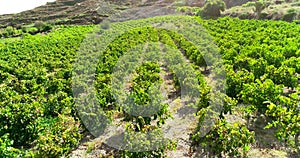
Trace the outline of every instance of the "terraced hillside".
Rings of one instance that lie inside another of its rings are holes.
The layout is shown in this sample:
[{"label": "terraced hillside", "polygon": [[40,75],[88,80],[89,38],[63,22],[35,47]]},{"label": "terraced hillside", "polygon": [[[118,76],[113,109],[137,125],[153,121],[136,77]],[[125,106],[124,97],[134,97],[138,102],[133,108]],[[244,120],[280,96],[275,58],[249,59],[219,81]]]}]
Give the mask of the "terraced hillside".
[{"label": "terraced hillside", "polygon": [[282,20],[287,21],[300,20],[300,1],[298,0],[263,0],[259,2],[251,1],[228,9],[222,13],[224,17],[225,16],[238,17],[242,19],[255,19]]},{"label": "terraced hillside", "polygon": [[[33,23],[39,21],[48,22],[58,24],[96,24],[102,21],[102,20],[110,15],[122,10],[133,7],[141,5],[152,5],[158,2],[154,1],[126,0],[127,1],[109,0],[106,1],[102,0],[58,0],[54,2],[50,2],[43,6],[38,7],[32,10],[25,11],[17,14],[0,15],[0,26],[4,27],[9,26],[20,26]],[[170,4],[171,1],[167,0],[161,4]]]},{"label": "terraced hillside", "polygon": [[3,15],[0,16],[0,24],[3,26],[21,26],[25,24],[29,24],[38,21],[50,22],[60,24],[62,23],[67,24],[79,24],[98,23],[105,17],[112,13],[113,13],[119,9],[123,9],[116,6],[110,9],[108,13],[104,15],[100,15],[97,13],[97,9],[99,6],[99,0],[59,0],[55,2],[50,2],[43,6],[38,7],[32,10],[25,11],[17,14]]},{"label": "terraced hillside", "polygon": [[[12,26],[16,27],[29,24],[34,23],[38,21],[48,22],[58,24],[97,24],[110,15],[122,10],[129,8],[133,8],[139,6],[145,6],[158,5],[165,6],[174,4],[182,6],[203,7],[205,3],[205,0],[187,0],[183,1],[177,0],[158,0],[160,1],[152,0],[127,0],[123,1],[119,0],[57,0],[57,1],[49,3],[43,6],[38,7],[34,9],[26,11],[16,14],[0,15],[0,27]],[[242,1],[224,0],[228,8],[241,5],[247,2],[247,0]],[[110,3],[109,7],[106,3]]]}]

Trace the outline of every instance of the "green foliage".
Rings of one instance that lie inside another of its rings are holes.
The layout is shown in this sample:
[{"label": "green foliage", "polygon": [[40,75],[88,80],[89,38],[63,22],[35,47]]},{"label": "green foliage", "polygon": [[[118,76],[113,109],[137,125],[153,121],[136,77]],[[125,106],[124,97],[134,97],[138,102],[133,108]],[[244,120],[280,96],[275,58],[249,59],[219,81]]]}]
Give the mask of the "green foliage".
[{"label": "green foliage", "polygon": [[291,22],[291,21],[295,20],[296,14],[297,16],[297,10],[293,8],[291,8],[291,10],[290,8],[284,16],[283,15],[283,20]]},{"label": "green foliage", "polygon": [[249,7],[257,5],[256,4],[256,2],[254,2],[250,1],[252,2],[248,2],[242,5],[244,7]]},{"label": "green foliage", "polygon": [[35,34],[45,32],[49,32],[52,28],[53,26],[49,24],[42,22],[36,22],[36,23],[29,25],[22,26],[17,28],[11,27],[13,26],[8,26],[8,27],[4,29],[0,29],[0,38],[3,37],[3,38],[18,37],[23,35],[27,33],[34,35]]},{"label": "green foliage", "polygon": [[39,31],[40,32],[46,32],[51,30],[52,28],[53,27],[49,24],[47,24],[41,21],[38,21],[34,23],[34,27],[36,27]]},{"label": "green foliage", "polygon": [[258,0],[257,2],[256,0],[254,7],[255,5],[255,10],[258,15],[261,14],[262,10],[266,7],[265,2],[264,0]]},{"label": "green foliage", "polygon": [[[134,128],[136,131],[140,131],[147,125],[151,125],[151,121],[158,119],[157,124],[158,126],[164,124],[165,120],[171,115],[167,111],[168,105],[155,102],[160,97],[155,95],[155,98],[150,98],[151,90],[151,86],[156,82],[161,84],[162,80],[161,80],[159,72],[160,72],[160,68],[157,63],[145,62],[136,70],[137,75],[133,77],[132,90],[128,97],[133,100],[134,104],[127,105],[124,109],[123,113],[127,113],[125,116],[125,120],[130,120],[134,123]],[[137,112],[144,112],[143,115],[150,116],[147,114],[154,114],[154,120],[150,117],[143,117],[131,115]],[[156,110],[159,109],[159,111]]]},{"label": "green foliage", "polygon": [[256,80],[254,83],[246,84],[245,84],[243,89],[240,93],[239,95],[243,103],[247,104],[254,105],[261,114],[265,114],[264,113],[267,109],[266,105],[262,103],[264,103],[264,101],[272,101],[276,102],[279,97],[282,93],[283,86],[274,84],[272,80],[268,79],[262,82],[260,80]]},{"label": "green foliage", "polygon": [[[79,122],[75,121],[73,117],[63,115],[59,115],[58,118],[42,119],[40,122],[42,127],[41,128],[36,141],[35,144],[34,150],[37,157],[59,157],[68,153],[77,145],[78,145],[79,141],[81,138],[81,134],[78,132],[79,128]],[[47,126],[44,125],[47,124]]]},{"label": "green foliage", "polygon": [[[73,105],[71,74],[73,70],[72,66],[75,56],[86,33],[92,30],[92,26],[80,26],[62,27],[46,35],[24,35],[18,40],[8,40],[0,43],[0,157],[21,157],[32,152],[37,156],[59,157],[67,154],[80,141],[79,125]],[[289,23],[277,21],[242,20],[225,17],[214,20],[204,20],[197,17],[198,22],[204,26],[211,35],[223,58],[226,70],[226,92],[224,109],[220,115],[230,113],[237,104],[242,104],[246,106],[244,110],[249,117],[258,113],[268,116],[270,123],[267,128],[277,127],[277,137],[288,142],[292,146],[296,148],[297,141],[291,141],[291,137],[297,139],[299,134],[299,79],[299,55],[300,41],[299,36],[300,28],[297,23]],[[200,100],[198,105],[199,109],[198,116],[200,116],[199,125],[192,137],[199,144],[203,143],[207,150],[217,155],[223,154],[231,156],[241,155],[243,151],[247,151],[253,141],[253,134],[245,126],[238,123],[231,125],[224,119],[219,119],[212,130],[204,137],[200,137],[199,130],[206,109],[210,104],[211,89],[204,80],[205,71],[211,69],[204,60],[203,53],[184,37],[173,32],[151,27],[146,27],[128,31],[114,41],[106,48],[97,68],[96,82],[97,96],[99,103],[109,117],[115,112],[126,116],[127,130],[133,132],[139,132],[154,131],[171,116],[167,104],[160,104],[162,110],[151,117],[146,117],[126,115],[126,111],[120,107],[112,94],[111,84],[113,69],[119,58],[134,47],[147,41],[155,42],[159,41],[181,51],[191,62],[195,69],[187,70],[196,72],[199,83]],[[142,104],[150,103],[148,92],[155,83],[161,83],[159,64],[155,62],[148,62],[135,69],[135,74],[132,80],[131,95],[135,102]],[[168,142],[161,148],[151,152],[136,153],[127,151],[123,153],[123,157],[161,157],[166,150],[173,150],[176,143]],[[216,1],[210,1],[207,5],[205,14],[215,16],[224,6]],[[9,28],[3,33],[7,36],[21,33],[13,29]],[[42,29],[45,24],[36,24],[29,33],[33,33]],[[180,89],[181,82],[180,75],[175,75],[176,89]],[[212,13],[208,12],[211,6],[218,12]],[[210,50],[212,46],[205,44],[204,50]],[[282,88],[289,90],[288,95]],[[151,47],[154,51],[158,51],[156,47]],[[157,125],[150,124],[153,120]],[[100,115],[96,117],[101,121]],[[141,135],[142,141],[145,135]]]},{"label": "green foliage", "polygon": [[[41,115],[38,111],[38,107],[39,105],[36,101],[35,103],[27,104],[22,103],[8,104],[4,107],[1,108],[1,115],[0,119],[3,121],[1,121],[0,132],[1,134],[6,133],[10,133],[10,137],[13,141],[14,139],[14,144],[18,146],[25,145],[27,145],[35,139],[36,131],[35,122],[36,118],[41,116]],[[8,98],[11,99],[17,99],[21,100],[21,96],[16,95],[16,93],[10,93],[16,98]],[[27,100],[23,100],[28,102],[30,102]]]},{"label": "green foliage", "polygon": [[[6,147],[2,150],[8,153],[8,150],[14,152],[14,149],[24,149],[26,154],[33,154],[29,151],[37,146],[42,147],[38,150],[43,154],[43,151],[59,156],[68,152],[80,139],[78,132],[78,122],[74,123],[75,116],[71,90],[71,81],[70,83],[72,69],[71,64],[73,57],[77,51],[84,35],[91,30],[91,26],[75,26],[67,27],[62,30],[57,30],[45,36],[38,35],[34,36],[28,35],[24,36],[19,40],[5,42],[0,48],[0,85],[0,135]],[[56,120],[60,115],[61,117],[56,124],[52,124],[47,121],[40,121],[52,118]],[[60,143],[59,139],[64,136],[65,141]]]},{"label": "green foliage", "polygon": [[273,127],[277,128],[277,132],[276,135],[279,140],[283,140],[286,142],[299,150],[299,146],[298,146],[300,129],[299,118],[300,120],[299,101],[300,101],[299,96],[299,92],[300,86],[298,86],[298,92],[292,93],[287,97],[283,96],[281,96],[277,102],[267,102],[265,103],[269,106],[266,112],[266,115],[272,118],[272,122],[267,125],[266,128],[270,128]]},{"label": "green foliage", "polygon": [[14,28],[12,26],[8,26],[5,30],[7,32],[8,36],[10,36],[14,34]]},{"label": "green foliage", "polygon": [[[124,139],[128,140],[128,145],[130,144],[132,150],[134,150],[138,151],[142,149],[143,149],[143,152],[134,152],[125,150],[121,152],[121,156],[124,157],[136,157],[140,158],[147,157],[153,158],[158,157],[164,157],[165,155],[165,151],[168,150],[176,150],[176,142],[172,141],[173,140],[161,139],[163,135],[162,131],[158,129],[152,129],[148,128],[151,126],[144,126],[144,128],[139,132],[138,133],[132,129],[129,124],[126,130],[127,132]],[[155,147],[157,148],[152,148]]]},{"label": "green foliage", "polygon": [[[299,37],[296,32],[300,32],[300,27],[295,23],[291,23],[276,21],[242,20],[229,18],[221,18],[216,20],[199,20],[208,30],[211,33],[219,48],[226,65],[226,91],[229,96],[239,101],[239,104],[245,105],[246,118],[254,117],[258,114],[267,116],[270,125],[266,128],[276,128],[278,131],[276,135],[279,139],[284,141],[291,145],[290,147],[296,148],[299,141],[298,112],[299,100],[295,99],[300,95],[293,92],[299,87],[299,46]],[[289,92],[283,92],[284,88]]]},{"label": "green foliage", "polygon": [[205,5],[202,10],[198,12],[198,15],[204,17],[219,17],[221,15],[221,11],[224,11],[226,7],[225,3],[221,0],[207,0]]},{"label": "green foliage", "polygon": [[245,125],[239,124],[241,123],[236,122],[232,125],[226,122],[226,120],[218,120],[211,131],[203,137],[199,137],[199,133],[195,132],[197,133],[192,137],[194,141],[198,142],[199,143],[204,147],[206,151],[218,157],[224,157],[221,155],[226,155],[231,157],[242,156],[242,155],[246,156],[244,153],[250,149],[250,144],[254,142],[254,132],[250,132]]},{"label": "green foliage", "polygon": [[264,77],[269,78],[276,84],[281,84],[287,87],[287,88],[291,88],[293,89],[297,87],[298,77],[294,74],[296,74],[295,69],[296,67],[281,66],[278,68],[276,68],[272,65],[271,65],[267,67],[266,73]]},{"label": "green foliage", "polygon": [[2,37],[7,38],[13,36],[15,34],[17,34],[17,30],[11,26],[9,26],[3,29],[0,29],[0,39]]},{"label": "green foliage", "polygon": [[0,137],[0,157],[11,158],[20,157],[24,154],[21,151],[13,147],[10,146],[13,144],[13,139],[12,141],[9,137],[9,134],[6,134]]},{"label": "green foliage", "polygon": [[244,84],[250,83],[254,81],[254,74],[245,69],[240,70],[235,72],[232,68],[228,68],[227,76],[227,86],[226,91],[228,96],[234,97],[238,94],[243,90]]},{"label": "green foliage", "polygon": [[197,13],[202,11],[202,8],[196,7],[183,6],[181,7],[176,8],[176,11],[187,14],[188,15],[196,15]]}]

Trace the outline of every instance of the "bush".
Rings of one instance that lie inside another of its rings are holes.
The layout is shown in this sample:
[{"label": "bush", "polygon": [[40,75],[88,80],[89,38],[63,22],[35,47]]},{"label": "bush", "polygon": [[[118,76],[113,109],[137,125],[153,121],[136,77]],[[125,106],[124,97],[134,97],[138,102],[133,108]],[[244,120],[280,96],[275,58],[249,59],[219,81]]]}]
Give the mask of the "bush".
[{"label": "bush", "polygon": [[35,153],[36,155],[42,157],[58,157],[62,155],[65,155],[70,152],[73,147],[77,145],[81,137],[81,135],[78,130],[79,130],[79,122],[74,120],[74,118],[72,117],[67,116],[63,115],[59,115],[59,117],[57,118],[43,119],[40,120],[41,124],[46,124],[50,125],[41,130],[43,132],[39,133],[37,141],[36,140]]},{"label": "bush", "polygon": [[[300,93],[294,92],[296,93],[291,93],[288,97],[282,96],[280,97],[279,101],[275,104],[271,102],[265,102],[265,104],[268,104],[268,109],[266,112],[266,116],[267,116],[273,120],[264,128],[272,128],[276,129],[276,137],[280,140],[282,140],[290,146],[300,150],[299,145],[300,125],[299,123],[300,119],[299,100],[300,102],[299,95]],[[300,90],[300,86],[299,85],[298,90]]]},{"label": "bush", "polygon": [[7,38],[15,34],[16,30],[11,26],[6,27],[5,29],[1,29],[0,32],[0,39],[2,37]]},{"label": "bush", "polygon": [[34,27],[38,29],[40,33],[41,32],[46,32],[52,29],[52,26],[49,24],[39,21],[38,21],[34,23]]},{"label": "bush", "polygon": [[[6,133],[10,133],[10,139],[15,141],[14,142],[14,146],[26,146],[30,144],[35,138],[36,132],[35,124],[35,120],[40,116],[39,109],[39,103],[35,102],[31,104],[16,103],[14,104],[7,104],[5,107],[1,107],[0,112],[0,121],[1,119],[0,126],[0,134]],[[15,99],[21,99],[21,96],[20,96],[15,95]],[[2,98],[7,99],[5,98],[1,96]],[[24,100],[27,101],[28,103],[28,100]],[[5,92],[8,93],[10,92]]]},{"label": "bush", "polygon": [[294,19],[297,14],[297,13],[296,9],[292,8],[290,9],[286,12],[288,13],[283,16],[283,20],[290,22],[294,20]]},{"label": "bush", "polygon": [[14,33],[14,28],[12,26],[8,26],[5,30],[9,36],[13,35]]},{"label": "bush", "polygon": [[250,148],[250,144],[254,142],[255,141],[254,136],[254,132],[250,132],[246,127],[246,126],[241,124],[237,122],[232,125],[228,123],[223,119],[216,122],[216,123],[211,131],[203,137],[199,137],[199,133],[197,133],[192,137],[195,142],[201,143],[202,147],[204,147],[206,151],[218,157],[222,157],[222,155],[227,155],[230,157],[234,157],[245,156],[245,152],[249,150]]},{"label": "bush", "polygon": [[28,33],[32,35],[33,35],[39,32],[39,29],[35,27],[23,27],[22,30],[24,33]]},{"label": "bush", "polygon": [[221,11],[224,11],[226,7],[225,3],[221,0],[208,0],[203,8],[202,12],[201,10],[196,14],[201,16],[204,17],[217,17],[221,16]]}]

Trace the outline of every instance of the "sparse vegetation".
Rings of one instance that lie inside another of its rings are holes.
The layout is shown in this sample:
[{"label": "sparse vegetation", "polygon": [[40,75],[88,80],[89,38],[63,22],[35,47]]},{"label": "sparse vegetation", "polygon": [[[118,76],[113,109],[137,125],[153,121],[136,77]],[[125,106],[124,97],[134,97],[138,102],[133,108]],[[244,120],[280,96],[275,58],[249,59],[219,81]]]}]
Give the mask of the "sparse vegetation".
[{"label": "sparse vegetation", "polygon": [[223,16],[229,15],[230,16],[238,17],[244,19],[245,16],[247,20],[248,19],[265,19],[282,20],[291,22],[292,21],[300,18],[300,11],[299,6],[296,5],[300,2],[295,1],[267,0],[258,0],[254,2],[251,1],[241,6],[237,6],[232,8],[227,9],[223,14]]}]

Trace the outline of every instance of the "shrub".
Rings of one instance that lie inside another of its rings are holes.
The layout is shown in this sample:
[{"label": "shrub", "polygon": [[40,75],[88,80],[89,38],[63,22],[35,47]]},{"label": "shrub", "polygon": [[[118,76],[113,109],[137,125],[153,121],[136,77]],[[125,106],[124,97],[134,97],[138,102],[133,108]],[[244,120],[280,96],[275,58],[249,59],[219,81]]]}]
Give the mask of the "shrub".
[{"label": "shrub", "polygon": [[[268,104],[268,108],[265,115],[272,119],[265,128],[275,128],[276,130],[276,137],[280,140],[284,140],[284,142],[293,147],[299,150],[300,150],[299,145],[300,126],[299,122],[300,120],[299,101],[300,101],[299,97],[299,93],[295,92],[297,93],[291,93],[288,97],[282,96],[280,97],[279,101],[275,104],[271,102],[266,101],[265,104]],[[298,87],[299,91],[300,87]]]},{"label": "shrub", "polygon": [[297,14],[297,13],[296,9],[292,8],[290,9],[286,12],[288,13],[283,16],[283,20],[288,21],[290,22],[294,20],[294,19]]},{"label": "shrub", "polygon": [[35,152],[37,156],[46,157],[57,157],[62,155],[66,155],[72,148],[78,144],[78,140],[82,137],[78,130],[79,128],[79,122],[77,121],[72,117],[67,116],[63,115],[59,115],[59,117],[57,118],[43,119],[40,120],[41,124],[46,124],[50,125],[41,130],[43,131],[39,133],[35,148],[36,150]]},{"label": "shrub", "polygon": [[13,35],[14,33],[14,28],[12,26],[8,26],[5,30],[9,36]]},{"label": "shrub", "polygon": [[49,24],[39,21],[38,21],[34,23],[34,27],[36,27],[39,31],[40,32],[46,32],[52,29],[52,26]]},{"label": "shrub", "polygon": [[[39,107],[39,103],[35,102],[31,104],[18,103],[12,104],[8,104],[4,107],[1,107],[0,112],[1,113],[0,118],[1,122],[0,123],[0,134],[6,133],[10,133],[10,139],[15,141],[14,142],[14,146],[26,146],[30,144],[35,138],[36,131],[35,124],[35,119],[41,115],[38,111]],[[22,99],[21,96],[16,95],[14,99]],[[5,99],[7,98],[1,97]],[[28,100],[24,100],[27,101],[28,103]],[[10,92],[5,92],[8,93]]]},{"label": "shrub", "polygon": [[205,17],[219,17],[221,15],[221,11],[224,11],[226,7],[225,3],[221,0],[208,0],[203,8],[203,10],[198,12],[198,15]]},{"label": "shrub", "polygon": [[250,144],[254,142],[255,141],[254,136],[254,132],[250,132],[246,127],[246,126],[241,124],[237,122],[232,125],[226,122],[225,119],[224,119],[217,121],[212,130],[207,134],[203,137],[199,137],[199,133],[197,133],[192,137],[196,142],[201,143],[202,147],[204,147],[206,151],[216,156],[221,157],[223,156],[221,155],[227,155],[231,157],[241,156],[245,156],[245,152],[249,150],[250,148]]},{"label": "shrub", "polygon": [[27,33],[29,33],[33,35],[39,32],[38,28],[34,27],[31,27],[27,29]]}]

